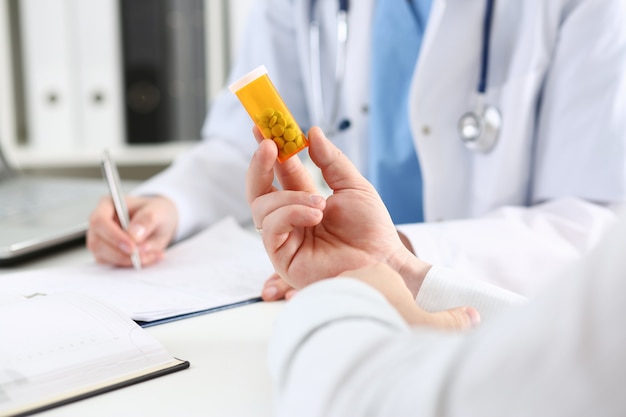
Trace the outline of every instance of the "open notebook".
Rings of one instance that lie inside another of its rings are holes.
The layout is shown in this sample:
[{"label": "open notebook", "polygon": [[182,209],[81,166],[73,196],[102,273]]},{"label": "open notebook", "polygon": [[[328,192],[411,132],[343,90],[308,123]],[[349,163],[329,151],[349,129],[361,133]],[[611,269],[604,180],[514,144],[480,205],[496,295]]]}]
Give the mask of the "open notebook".
[{"label": "open notebook", "polygon": [[0,148],[0,265],[11,263],[84,238],[88,224],[88,217],[101,197],[107,194],[106,184],[100,179],[48,177],[29,175],[13,169],[4,158]]},{"label": "open notebook", "polygon": [[0,345],[0,416],[24,416],[174,372],[189,367],[189,363],[172,357],[159,342],[120,311],[91,297],[74,293],[63,293],[47,296],[38,296],[28,299],[0,292],[0,334],[2,338]]}]

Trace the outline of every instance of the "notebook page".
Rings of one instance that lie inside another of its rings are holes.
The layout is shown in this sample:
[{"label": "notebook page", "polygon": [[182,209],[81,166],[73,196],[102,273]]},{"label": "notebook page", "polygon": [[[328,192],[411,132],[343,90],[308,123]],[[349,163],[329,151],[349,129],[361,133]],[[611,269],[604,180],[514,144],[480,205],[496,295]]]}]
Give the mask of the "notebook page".
[{"label": "notebook page", "polygon": [[172,363],[173,358],[152,336],[118,310],[83,295],[68,293],[60,293],[52,296],[39,296],[19,302],[11,302],[0,305],[0,334],[3,340],[0,346],[0,413],[10,410],[19,409],[46,399],[54,398],[94,387],[106,381],[124,378],[142,371]]}]

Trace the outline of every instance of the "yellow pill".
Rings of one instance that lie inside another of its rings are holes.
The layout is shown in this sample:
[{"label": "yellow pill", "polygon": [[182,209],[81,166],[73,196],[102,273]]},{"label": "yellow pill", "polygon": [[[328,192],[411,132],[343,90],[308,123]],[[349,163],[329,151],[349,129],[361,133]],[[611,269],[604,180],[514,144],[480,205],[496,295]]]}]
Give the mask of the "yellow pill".
[{"label": "yellow pill", "polygon": [[283,136],[286,141],[293,141],[296,137],[297,134],[295,129],[291,128],[286,128],[284,131]]},{"label": "yellow pill", "polygon": [[285,142],[284,144],[283,151],[284,151],[286,155],[290,155],[296,152],[297,152],[298,148],[296,144],[292,141],[288,142]]},{"label": "yellow pill", "polygon": [[277,116],[275,115],[271,117],[269,121],[269,127],[273,127],[276,123],[277,119]]},{"label": "yellow pill", "polygon": [[304,145],[304,140],[303,135],[298,135],[295,140],[295,143],[298,149],[302,148]]},{"label": "yellow pill", "polygon": [[268,120],[274,115],[275,111],[273,108],[266,108],[263,112],[263,117],[266,117]]},{"label": "yellow pill", "polygon": [[282,136],[284,132],[284,128],[283,126],[279,124],[275,124],[271,129],[271,132],[273,136]]}]

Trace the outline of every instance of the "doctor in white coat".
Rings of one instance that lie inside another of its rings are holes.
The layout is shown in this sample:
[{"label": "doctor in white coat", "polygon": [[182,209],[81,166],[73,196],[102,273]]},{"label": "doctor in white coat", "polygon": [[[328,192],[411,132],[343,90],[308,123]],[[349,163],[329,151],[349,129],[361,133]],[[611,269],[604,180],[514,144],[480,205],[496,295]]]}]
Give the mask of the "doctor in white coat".
[{"label": "doctor in white coat", "polygon": [[[488,78],[484,96],[485,102],[498,108],[503,120],[495,146],[486,153],[469,149],[459,138],[458,125],[462,115],[478,106],[477,84],[483,69],[485,1],[433,0],[410,84],[407,115],[421,170],[424,222],[397,226],[408,238],[418,256],[428,262],[462,269],[517,293],[532,295],[555,272],[590,250],[600,234],[615,221],[614,206],[626,199],[626,4],[621,0],[498,0],[493,10],[489,47]],[[347,13],[347,41],[344,56],[337,35],[340,2],[333,0],[257,0],[252,7],[239,53],[229,79],[233,81],[261,64],[266,66],[273,81],[302,128],[320,124],[335,143],[367,177],[370,144],[386,138],[369,136],[371,35],[375,0],[351,1]],[[88,245],[99,262],[130,266],[129,254],[138,246],[144,264],[156,263],[169,243],[192,234],[226,216],[233,215],[243,224],[251,222],[244,191],[244,174],[256,144],[251,133],[252,122],[235,96],[225,90],[213,103],[203,130],[203,142],[177,159],[170,168],[145,183],[135,194],[149,196],[128,198],[131,215],[130,234],[123,233],[115,221],[111,202],[104,199],[91,216]],[[319,17],[319,56],[313,53],[310,32],[311,15]],[[336,61],[345,58],[345,65],[338,84]],[[314,88],[316,68],[320,71],[321,88]],[[269,299],[282,295],[285,287],[279,286],[278,294],[263,294]],[[330,114],[320,119],[320,108]],[[541,263],[541,271],[528,266]]]}]

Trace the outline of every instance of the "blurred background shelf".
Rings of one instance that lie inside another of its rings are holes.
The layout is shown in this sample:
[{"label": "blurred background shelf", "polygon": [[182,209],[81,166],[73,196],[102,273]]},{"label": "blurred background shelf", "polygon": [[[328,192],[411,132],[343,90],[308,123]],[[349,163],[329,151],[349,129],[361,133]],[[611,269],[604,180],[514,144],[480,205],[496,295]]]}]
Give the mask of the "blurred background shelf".
[{"label": "blurred background shelf", "polygon": [[202,123],[214,97],[224,85],[231,62],[238,46],[240,33],[252,0],[1,0],[0,5],[0,146],[7,160],[16,167],[24,170],[86,176],[99,176],[100,157],[103,149],[108,148],[119,165],[122,176],[135,179],[147,178],[169,165],[174,158],[199,140]]},{"label": "blurred background shelf", "polygon": [[[54,154],[37,152],[27,149],[18,149],[12,152],[13,165],[24,171],[44,174],[76,176],[97,178],[101,177],[100,164],[103,149],[75,149],[70,152],[61,152]],[[131,145],[107,148],[114,157],[123,178],[140,180],[148,178],[164,169],[171,163],[173,158],[194,144],[195,142],[178,142],[170,143]]]}]

